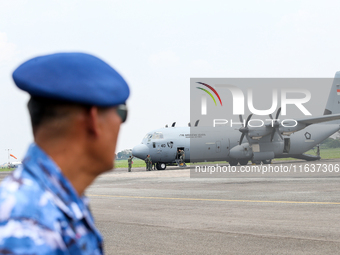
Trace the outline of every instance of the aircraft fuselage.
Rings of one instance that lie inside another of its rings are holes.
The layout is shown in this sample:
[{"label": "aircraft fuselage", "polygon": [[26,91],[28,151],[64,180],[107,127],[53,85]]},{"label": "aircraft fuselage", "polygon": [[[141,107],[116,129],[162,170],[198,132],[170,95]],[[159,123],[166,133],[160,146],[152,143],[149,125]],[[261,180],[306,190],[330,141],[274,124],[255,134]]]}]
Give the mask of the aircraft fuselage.
[{"label": "aircraft fuselage", "polygon": [[132,152],[134,156],[144,160],[149,153],[154,163],[174,163],[178,156],[178,149],[184,149],[185,155],[185,162],[203,162],[222,161],[246,163],[250,160],[253,161],[271,160],[272,158],[293,157],[297,157],[315,146],[331,135],[339,129],[339,124],[315,124],[307,127],[300,131],[294,133],[289,136],[283,136],[283,140],[276,134],[272,142],[268,136],[261,138],[260,142],[254,139],[244,139],[242,144],[239,146],[240,132],[236,129],[225,127],[206,128],[204,127],[171,127],[158,129],[148,133],[143,139],[141,144],[134,147]]}]

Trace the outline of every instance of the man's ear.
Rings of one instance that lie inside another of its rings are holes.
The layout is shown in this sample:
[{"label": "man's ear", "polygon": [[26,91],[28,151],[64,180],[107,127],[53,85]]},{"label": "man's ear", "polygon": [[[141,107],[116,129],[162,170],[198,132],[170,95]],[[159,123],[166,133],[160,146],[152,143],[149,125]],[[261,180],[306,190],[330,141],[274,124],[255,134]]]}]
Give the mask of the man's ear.
[{"label": "man's ear", "polygon": [[86,115],[86,125],[88,133],[92,136],[96,137],[100,134],[99,115],[98,108],[94,106],[92,106],[89,110]]}]

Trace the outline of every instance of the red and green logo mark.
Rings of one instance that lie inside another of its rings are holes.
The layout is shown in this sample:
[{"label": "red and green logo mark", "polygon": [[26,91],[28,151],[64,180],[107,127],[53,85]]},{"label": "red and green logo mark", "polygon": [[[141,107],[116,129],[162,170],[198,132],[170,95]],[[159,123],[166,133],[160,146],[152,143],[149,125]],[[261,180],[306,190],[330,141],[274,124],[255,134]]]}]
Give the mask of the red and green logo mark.
[{"label": "red and green logo mark", "polygon": [[[222,107],[222,102],[220,97],[216,90],[211,86],[207,84],[200,82],[196,82],[198,83],[205,86],[210,89],[210,90],[214,92],[214,93],[217,97],[218,98],[221,105]],[[204,91],[208,94],[210,95],[214,102],[217,107],[216,99],[215,101],[215,99],[211,92],[210,92],[206,89],[200,87],[196,87],[199,89]]]}]

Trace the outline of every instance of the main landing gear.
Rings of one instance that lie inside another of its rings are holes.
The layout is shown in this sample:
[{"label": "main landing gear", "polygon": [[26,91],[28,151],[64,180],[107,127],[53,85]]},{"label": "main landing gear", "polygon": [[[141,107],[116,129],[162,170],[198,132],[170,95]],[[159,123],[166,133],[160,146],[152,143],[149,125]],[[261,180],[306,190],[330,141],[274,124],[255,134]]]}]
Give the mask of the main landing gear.
[{"label": "main landing gear", "polygon": [[[232,160],[230,161],[229,162],[230,166],[237,166],[238,164],[242,165],[246,165],[248,164],[248,160]],[[264,164],[271,164],[272,160],[270,158],[270,160],[254,161],[252,161],[253,164],[260,165],[261,163]]]},{"label": "main landing gear", "polygon": [[164,163],[156,163],[156,166],[157,170],[165,170],[166,168],[166,164]]}]

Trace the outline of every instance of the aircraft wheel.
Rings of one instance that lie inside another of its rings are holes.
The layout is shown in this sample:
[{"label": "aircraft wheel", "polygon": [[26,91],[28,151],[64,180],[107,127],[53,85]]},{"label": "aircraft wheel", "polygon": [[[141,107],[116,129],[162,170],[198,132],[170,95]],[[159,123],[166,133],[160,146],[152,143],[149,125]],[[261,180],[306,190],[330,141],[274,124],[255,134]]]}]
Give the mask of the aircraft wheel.
[{"label": "aircraft wheel", "polygon": [[237,166],[238,162],[237,160],[233,160],[229,161],[230,166]]},{"label": "aircraft wheel", "polygon": [[241,160],[239,161],[240,165],[247,165],[248,164],[248,160]]},{"label": "aircraft wheel", "polygon": [[165,170],[166,168],[166,164],[164,163],[157,163],[156,166],[157,170]]},{"label": "aircraft wheel", "polygon": [[262,163],[265,164],[271,164],[271,161],[273,160],[263,160]]}]

